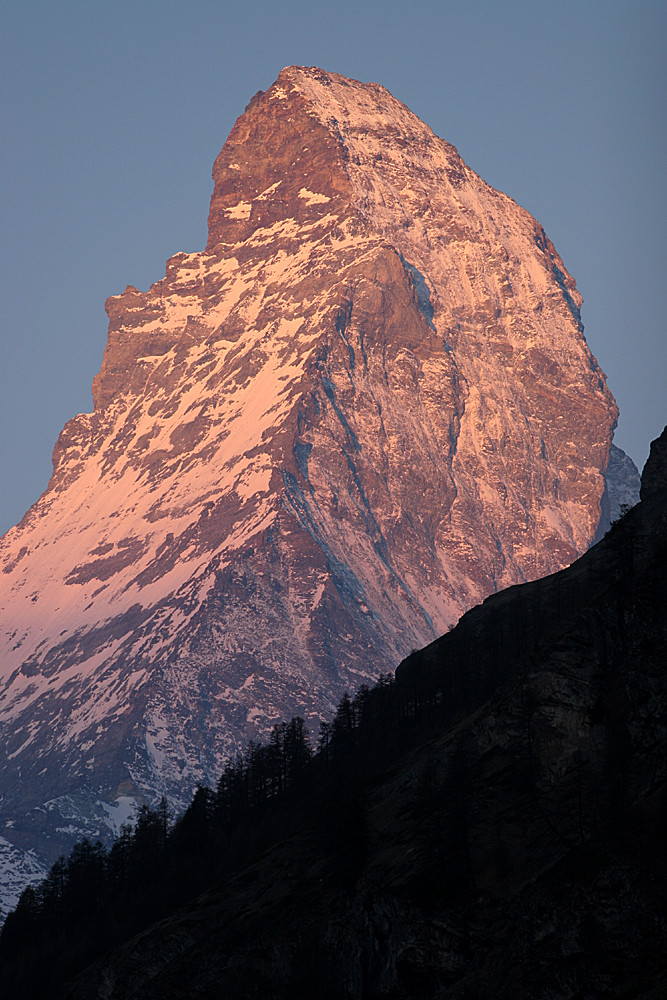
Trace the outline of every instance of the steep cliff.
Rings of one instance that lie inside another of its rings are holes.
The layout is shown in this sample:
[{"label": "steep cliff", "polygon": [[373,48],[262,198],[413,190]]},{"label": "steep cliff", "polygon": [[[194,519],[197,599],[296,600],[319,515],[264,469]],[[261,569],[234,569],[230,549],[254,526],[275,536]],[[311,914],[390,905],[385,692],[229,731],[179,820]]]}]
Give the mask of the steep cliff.
[{"label": "steep cliff", "polygon": [[296,710],[311,720],[330,711],[343,691],[392,667],[411,649],[428,643],[489,593],[567,566],[591,544],[599,524],[616,407],[582,334],[579,292],[539,223],[507,197],[486,185],[447,144],[380,86],[294,66],[248,104],[216,161],[206,250],[169,259],[165,277],[143,293],[131,287],[108,301],[109,335],[100,372],[93,383],[94,411],[69,421],[55,446],[53,476],[43,497],[1,541],[1,813],[14,844],[52,855],[83,832],[94,836],[134,801],[164,793],[181,803],[199,780],[214,780],[226,755]]}]

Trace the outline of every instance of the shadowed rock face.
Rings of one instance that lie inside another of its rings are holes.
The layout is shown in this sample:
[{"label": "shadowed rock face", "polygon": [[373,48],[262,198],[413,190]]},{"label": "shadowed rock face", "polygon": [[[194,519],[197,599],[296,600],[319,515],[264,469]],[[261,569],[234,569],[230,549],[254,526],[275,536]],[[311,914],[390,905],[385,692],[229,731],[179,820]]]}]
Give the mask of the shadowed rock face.
[{"label": "shadowed rock face", "polygon": [[638,502],[640,497],[640,475],[632,459],[612,443],[606,474],[606,486],[601,505],[601,517],[596,536],[596,541],[600,540],[613,523]]},{"label": "shadowed rock face", "polygon": [[472,172],[454,150],[380,86],[292,66],[239,117],[214,167],[208,244],[202,253],[178,254],[167,262],[166,275],[144,294],[131,287],[108,301],[109,335],[100,372],[93,383],[94,411],[69,421],[55,446],[53,478],[42,498],[0,542],[2,642],[0,716],[6,753],[0,764],[2,806],[14,843],[54,855],[80,834],[97,835],[115,802],[161,794],[181,803],[198,781],[214,779],[226,754],[296,711],[311,720],[330,711],[343,691],[394,666],[406,653],[439,635],[488,593],[566,566],[589,546],[598,528],[616,407],[582,334],[579,293],[539,222]]}]

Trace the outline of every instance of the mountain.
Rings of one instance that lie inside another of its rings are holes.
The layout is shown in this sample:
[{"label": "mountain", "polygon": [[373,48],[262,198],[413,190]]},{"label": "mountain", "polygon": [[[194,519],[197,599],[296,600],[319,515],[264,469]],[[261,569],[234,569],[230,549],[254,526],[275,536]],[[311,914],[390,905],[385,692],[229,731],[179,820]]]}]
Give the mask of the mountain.
[{"label": "mountain", "polygon": [[311,722],[332,712],[342,693],[386,670],[445,630],[488,594],[565,567],[589,547],[600,525],[616,406],[583,336],[576,285],[538,222],[469,169],[455,151],[383,88],[310,68],[291,67],[240,116],[215,163],[206,250],[171,257],[164,277],[144,293],[131,286],[106,302],[110,330],[100,371],[93,383],[94,410],[68,422],[54,449],[52,478],[42,497],[0,542],[0,724],[2,735],[0,823],[9,842],[49,860],[79,837],[117,826],[136,803],[164,795],[184,805],[198,781],[214,781],[226,756],[296,711]]},{"label": "mountain", "polygon": [[605,491],[603,495],[601,507],[602,512],[596,540],[602,538],[611,525],[639,501],[640,493],[640,475],[632,459],[614,444],[612,444],[605,479]]},{"label": "mountain", "polygon": [[637,468],[631,458],[615,445],[612,444],[606,476],[607,493],[609,498],[610,516],[611,523],[621,517],[625,511],[639,502],[641,481]]},{"label": "mountain", "polygon": [[[8,921],[0,939],[0,986],[12,995],[68,998],[252,998],[427,998],[508,1000],[521,997],[567,1000],[576,997],[658,1000],[667,990],[666,860],[667,810],[667,428],[653,446],[642,480],[641,503],[616,522],[603,540],[561,573],[505,590],[466,614],[452,631],[401,663],[394,679],[341,703],[321,752],[303,763],[282,790],[268,782],[260,798],[257,777],[272,760],[297,758],[277,741],[248,757],[244,779],[237,766],[208,798],[201,789],[165,842],[157,813],[153,840],[145,818],[131,849],[149,870],[142,885],[121,880],[121,859],[134,870],[127,840],[110,852],[104,891],[98,855],[82,850]],[[163,918],[152,926],[136,912],[152,908]],[[169,907],[174,892],[186,906]]]}]

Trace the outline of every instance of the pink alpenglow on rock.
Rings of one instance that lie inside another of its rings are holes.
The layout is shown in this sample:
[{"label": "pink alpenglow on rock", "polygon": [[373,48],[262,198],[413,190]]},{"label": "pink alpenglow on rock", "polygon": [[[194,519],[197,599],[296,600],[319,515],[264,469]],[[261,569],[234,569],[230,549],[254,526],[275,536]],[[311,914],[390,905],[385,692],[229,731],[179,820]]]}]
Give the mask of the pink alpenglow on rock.
[{"label": "pink alpenglow on rock", "polygon": [[597,534],[617,408],[584,338],[576,286],[538,221],[467,168],[457,152],[383,88],[312,68],[289,67],[267,92],[255,95],[216,159],[206,250],[171,257],[164,276],[145,293],[131,287],[108,300],[109,334],[101,369],[93,382],[94,410],[67,423],[54,449],[52,478],[42,497],[0,542],[0,722],[5,750],[0,767],[0,822],[10,842],[49,861],[79,837],[110,828],[118,804],[166,796],[182,805],[198,782],[214,782],[227,755],[294,713],[313,721],[331,712],[342,693],[393,668],[405,654],[450,628],[464,611],[499,589],[558,570],[582,554]]}]

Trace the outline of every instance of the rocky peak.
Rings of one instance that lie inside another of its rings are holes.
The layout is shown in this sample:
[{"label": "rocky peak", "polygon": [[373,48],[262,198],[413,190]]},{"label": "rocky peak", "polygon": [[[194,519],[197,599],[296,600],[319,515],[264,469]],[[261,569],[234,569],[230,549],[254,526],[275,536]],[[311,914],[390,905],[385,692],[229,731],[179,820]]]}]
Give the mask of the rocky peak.
[{"label": "rocky peak", "polygon": [[165,794],[182,803],[198,781],[213,781],[227,755],[296,711],[316,725],[343,693],[391,668],[411,649],[428,643],[489,593],[566,566],[590,545],[598,526],[617,408],[582,334],[577,287],[537,221],[464,165],[456,152],[383,88],[313,69],[290,67],[240,117],[215,164],[207,248],[169,259],[164,277],[143,293],[131,286],[107,301],[109,332],[102,365],[93,385],[94,411],[71,419],[57,440],[50,486],[20,524],[0,540],[0,724],[8,753],[0,762],[3,813],[16,844],[54,855],[78,835],[97,836],[123,803]]},{"label": "rocky peak", "polygon": [[[307,226],[327,217],[340,223],[350,211],[354,192],[346,167],[347,149],[334,123],[323,119],[309,94],[299,87],[299,81],[312,71],[290,68],[283,71],[274,85],[266,92],[258,92],[236,123],[214,165],[213,172],[214,186],[209,215],[208,253],[223,252],[230,245],[244,244],[259,230],[268,241],[283,236],[284,222],[290,219]],[[245,249],[251,253],[257,248],[251,244]]]},{"label": "rocky peak", "polygon": [[595,541],[599,541],[609,529],[611,525],[627,511],[639,502],[641,481],[639,473],[632,459],[620,448],[612,443],[605,478],[605,491],[603,495],[601,507],[601,516]]}]

